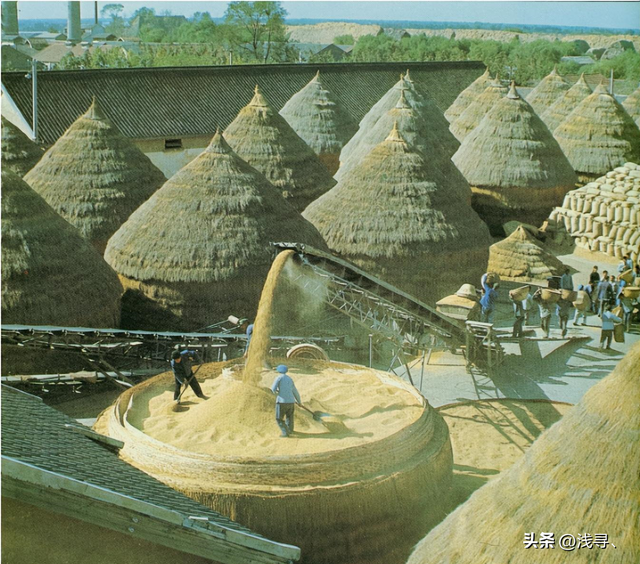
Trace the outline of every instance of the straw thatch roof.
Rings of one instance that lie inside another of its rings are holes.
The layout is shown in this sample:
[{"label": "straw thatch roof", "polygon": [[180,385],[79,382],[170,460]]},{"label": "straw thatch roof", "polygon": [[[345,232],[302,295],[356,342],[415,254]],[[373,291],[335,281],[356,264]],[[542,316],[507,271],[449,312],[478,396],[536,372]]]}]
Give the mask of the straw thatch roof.
[{"label": "straw thatch roof", "polygon": [[509,94],[497,102],[480,123],[464,140],[453,161],[472,187],[474,207],[496,233],[504,222],[514,219],[532,223],[542,223],[554,207],[562,203],[565,193],[576,186],[577,178],[570,164],[550,132],[528,103],[518,96],[513,83]]},{"label": "straw thatch roof", "polygon": [[77,230],[61,217],[17,175],[7,167],[2,169],[2,223],[2,320],[4,324],[23,324],[98,327],[117,327],[119,322],[121,286],[115,273],[92,246],[81,237]]},{"label": "straw thatch roof", "polygon": [[335,181],[310,147],[302,140],[281,115],[274,111],[256,85],[254,96],[249,104],[242,109],[236,118],[225,131],[225,137],[230,145],[239,156],[265,175],[272,184],[281,190],[282,195],[300,212],[311,202],[335,185]]},{"label": "straw thatch roof", "polygon": [[360,122],[358,131],[345,146],[340,155],[341,164],[347,162],[362,140],[367,137],[379,119],[396,106],[401,90],[405,90],[405,96],[409,104],[419,112],[426,123],[437,133],[444,151],[450,158],[459,147],[459,143],[448,130],[449,125],[447,120],[428,94],[415,83],[408,72],[404,75],[400,75],[400,79],[369,111]]},{"label": "straw thatch roof", "polygon": [[329,170],[331,174],[335,173],[339,166],[339,157],[341,149],[356,132],[358,128],[356,123],[329,89],[325,86],[318,71],[316,75],[303,89],[298,92],[285,104],[280,113],[299,136],[307,143]]},{"label": "straw thatch roof", "polygon": [[[640,547],[637,524],[640,520],[640,409],[640,344],[636,343],[610,375],[588,390],[582,399],[557,423],[543,433],[517,463],[475,492],[468,501],[451,514],[420,542],[409,559],[407,564],[440,564],[446,562],[461,564],[529,564],[537,559],[531,555],[545,554],[541,561],[551,564],[565,564],[570,561],[615,564],[640,561]],[[613,546],[577,547],[573,554],[560,549],[558,543],[563,534],[584,537],[586,532],[592,536],[606,534]],[[535,532],[537,542],[542,531],[555,532],[555,548],[542,551],[535,546],[526,550],[523,544],[525,533]]]},{"label": "straw thatch roof", "polygon": [[43,154],[42,150],[20,130],[17,127],[2,116],[1,121],[1,138],[2,142],[1,153],[1,159],[2,167],[8,167],[22,177],[39,161]]},{"label": "straw thatch roof", "polygon": [[477,127],[487,113],[493,106],[496,102],[506,95],[508,91],[508,87],[502,84],[497,76],[486,89],[479,95],[468,106],[455,121],[450,124],[450,130],[461,143],[467,135]]},{"label": "straw thatch roof", "polygon": [[626,98],[622,104],[629,114],[634,120],[640,129],[640,87],[638,87],[633,93]]},{"label": "straw thatch roof", "polygon": [[568,159],[582,181],[590,181],[627,162],[640,162],[640,130],[628,113],[614,97],[608,93],[602,83],[595,89],[593,93],[580,103],[560,126],[554,131],[554,135]]},{"label": "straw thatch roof", "polygon": [[484,74],[477,78],[472,84],[462,91],[453,103],[444,113],[449,122],[453,123],[462,113],[491,83],[492,79],[488,67],[484,73]]},{"label": "straw thatch roof", "polygon": [[452,162],[447,152],[440,142],[440,137],[436,129],[429,127],[418,110],[414,106],[417,102],[406,99],[406,89],[400,89],[398,103],[377,121],[367,136],[363,137],[352,153],[348,161],[344,162],[335,176],[338,181],[352,168],[360,163],[370,151],[387,138],[391,129],[397,124],[398,129],[402,132],[403,139],[414,148],[420,150],[428,159],[429,166],[435,167],[447,177],[452,196],[456,195],[463,199],[467,204],[471,202],[471,190],[464,177]]},{"label": "straw thatch roof", "polygon": [[363,268],[422,299],[431,299],[457,290],[462,278],[474,279],[475,273],[484,271],[490,239],[487,228],[471,207],[452,195],[449,179],[429,163],[429,157],[407,143],[395,127],[387,139],[374,148],[360,163],[345,174],[336,187],[309,206],[302,215],[316,226],[332,250]]},{"label": "straw thatch roof", "polygon": [[563,263],[552,254],[543,249],[539,241],[521,226],[508,237],[490,247],[488,271],[498,273],[501,278],[514,281],[546,280],[546,277],[560,275],[563,271]]},{"label": "straw thatch roof", "polygon": [[530,91],[526,97],[527,101],[538,115],[541,115],[563,95],[563,93],[569,90],[571,86],[564,78],[557,73],[557,69],[555,66],[551,73],[542,79],[534,89]]},{"label": "straw thatch roof", "polygon": [[584,79],[584,74],[582,74],[577,82],[561,96],[548,108],[544,112],[540,117],[547,126],[552,133],[567,117],[577,106],[581,102],[593,92]]},{"label": "straw thatch roof", "polygon": [[[273,252],[270,241],[296,241],[326,249],[321,236],[313,226],[301,217],[266,178],[236,155],[218,131],[205,151],[175,175],[131,216],[109,241],[104,257],[123,278],[126,288],[137,290],[174,314],[175,327],[191,329],[215,322],[231,313],[247,317],[255,312],[262,287],[271,263]],[[141,308],[132,303],[131,322],[148,323]]]},{"label": "straw thatch roof", "polygon": [[160,170],[129,140],[122,136],[103,112],[95,97],[88,111],[74,122],[65,133],[45,154],[37,165],[25,176],[25,180],[61,215],[74,226],[102,253],[108,239],[140,204],[147,200],[166,179]]}]

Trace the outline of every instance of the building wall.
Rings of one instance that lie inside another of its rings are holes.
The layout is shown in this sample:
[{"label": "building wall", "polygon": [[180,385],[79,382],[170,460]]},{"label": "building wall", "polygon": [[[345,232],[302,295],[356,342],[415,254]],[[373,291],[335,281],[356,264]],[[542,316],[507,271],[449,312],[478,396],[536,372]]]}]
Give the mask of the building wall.
[{"label": "building wall", "polygon": [[133,563],[138,564],[209,564],[213,561],[134,538],[130,535],[93,525],[36,507],[10,498],[2,497],[1,517],[2,533],[1,541],[3,562],[14,564],[31,564],[41,562],[49,564],[64,564],[88,562],[95,564]]},{"label": "building wall", "polygon": [[182,147],[178,149],[165,149],[166,139],[152,139],[151,140],[139,139],[134,140],[134,142],[164,174],[169,178],[200,154],[209,144],[213,135],[207,136],[185,138],[181,139]]}]

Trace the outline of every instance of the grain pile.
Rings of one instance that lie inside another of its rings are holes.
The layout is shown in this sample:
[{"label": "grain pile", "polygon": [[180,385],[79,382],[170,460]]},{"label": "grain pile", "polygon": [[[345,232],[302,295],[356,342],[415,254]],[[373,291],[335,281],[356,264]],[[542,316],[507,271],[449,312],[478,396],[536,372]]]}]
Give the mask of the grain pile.
[{"label": "grain pile", "polygon": [[109,238],[141,204],[149,198],[166,180],[163,174],[133,142],[121,135],[95,98],[86,114],[79,117],[45,154],[35,167],[25,177],[26,182],[103,254]]},{"label": "grain pile", "polygon": [[593,93],[583,100],[555,130],[553,134],[577,174],[581,182],[586,183],[627,162],[640,162],[640,130],[626,110],[606,89],[604,84],[600,84]]},{"label": "grain pile", "polygon": [[553,236],[556,243],[561,244],[567,240],[573,240],[577,246],[592,251],[598,251],[621,259],[627,253],[637,261],[640,256],[640,165],[629,162],[586,185],[567,194],[561,207],[554,209],[550,216],[546,230],[548,234]]},{"label": "grain pile", "polygon": [[624,100],[622,104],[629,114],[634,120],[640,129],[640,86],[635,91]]},{"label": "grain pile", "polygon": [[579,80],[540,115],[541,118],[552,133],[568,116],[577,106],[581,102],[593,92],[584,79],[584,74],[581,74]]},{"label": "grain pile", "polygon": [[43,151],[17,127],[2,116],[1,121],[1,138],[2,142],[1,157],[2,168],[9,168],[22,177],[39,161],[43,154]]},{"label": "grain pile", "polygon": [[341,149],[357,131],[357,125],[335,96],[324,84],[318,70],[315,77],[301,90],[292,96],[282,109],[280,113],[294,130],[309,146],[332,174],[337,171],[340,163],[339,157]]},{"label": "grain pile", "polygon": [[[541,532],[554,532],[556,548],[544,550],[544,563],[565,564],[572,561],[605,564],[623,564],[640,561],[640,547],[637,524],[640,520],[640,402],[640,343],[636,344],[611,374],[588,390],[581,401],[568,411],[560,421],[543,433],[517,463],[474,493],[469,500],[452,513],[420,542],[409,560],[409,564],[440,564],[447,561],[462,564],[530,564],[541,550],[524,548],[525,533],[535,532],[537,542]],[[560,535],[569,534],[575,537],[586,534],[606,534],[615,547],[581,547],[569,555],[558,546]]]},{"label": "grain pile", "polygon": [[538,115],[541,115],[562,96],[565,92],[569,90],[571,86],[563,77],[558,74],[556,66],[551,73],[542,79],[534,89],[526,97],[527,101]]},{"label": "grain pile", "polygon": [[452,104],[444,113],[445,116],[450,123],[454,122],[461,114],[490,84],[492,79],[488,67],[484,73],[469,86],[461,92]]},{"label": "grain pile", "polygon": [[258,367],[246,376],[238,361],[205,366],[198,374],[208,401],[195,400],[187,394],[184,405],[189,411],[172,412],[172,374],[161,375],[125,392],[112,409],[103,413],[96,428],[126,442],[121,454],[134,465],[180,491],[272,539],[301,546],[304,562],[380,564],[405,560],[417,539],[441,518],[452,472],[451,449],[446,424],[412,387],[391,375],[357,366],[317,361],[287,361],[303,401],[311,409],[333,414],[345,424],[338,430],[330,430],[296,407],[296,429],[289,439],[280,439],[274,416],[275,399],[269,388],[277,373],[261,367],[269,339],[265,317],[272,310],[279,277],[291,256],[286,251],[278,257],[264,290],[250,349]]}]

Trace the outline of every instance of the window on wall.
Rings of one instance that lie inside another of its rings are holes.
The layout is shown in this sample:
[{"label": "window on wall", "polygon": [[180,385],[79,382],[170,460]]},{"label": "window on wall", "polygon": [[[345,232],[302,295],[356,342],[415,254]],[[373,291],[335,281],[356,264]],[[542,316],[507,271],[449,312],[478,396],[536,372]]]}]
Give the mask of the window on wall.
[{"label": "window on wall", "polygon": [[176,149],[181,149],[182,147],[182,139],[166,139],[165,142],[165,150]]}]

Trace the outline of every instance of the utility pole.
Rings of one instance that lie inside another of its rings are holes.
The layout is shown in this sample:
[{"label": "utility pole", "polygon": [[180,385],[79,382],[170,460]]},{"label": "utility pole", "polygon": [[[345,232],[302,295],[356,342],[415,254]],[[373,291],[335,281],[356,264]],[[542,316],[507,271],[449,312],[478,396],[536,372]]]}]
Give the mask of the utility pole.
[{"label": "utility pole", "polygon": [[614,84],[613,69],[611,69],[610,74],[610,93],[613,97],[614,93]]},{"label": "utility pole", "polygon": [[37,62],[34,57],[32,60],[32,69],[30,75],[27,75],[28,79],[30,77],[32,81],[32,125],[33,139],[36,143],[38,139],[38,111],[37,88]]}]

